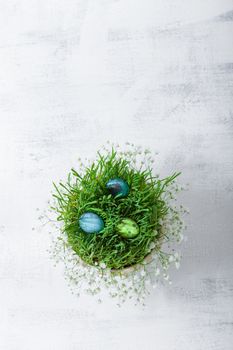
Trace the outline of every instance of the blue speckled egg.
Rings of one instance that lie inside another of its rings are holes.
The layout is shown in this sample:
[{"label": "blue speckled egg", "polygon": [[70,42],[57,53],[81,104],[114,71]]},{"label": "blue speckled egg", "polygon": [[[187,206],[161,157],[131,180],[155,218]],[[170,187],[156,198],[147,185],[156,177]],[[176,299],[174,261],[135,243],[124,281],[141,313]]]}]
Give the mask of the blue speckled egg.
[{"label": "blue speckled egg", "polygon": [[113,178],[115,179],[111,179],[107,182],[106,186],[110,193],[114,196],[118,195],[120,197],[125,197],[128,195],[129,191],[129,187],[127,183],[127,182],[120,178]]},{"label": "blue speckled egg", "polygon": [[83,214],[82,214],[80,218],[79,219],[79,225],[82,230],[87,233],[97,233],[101,231],[104,227],[104,223],[102,218],[96,214],[91,212],[87,212]]}]

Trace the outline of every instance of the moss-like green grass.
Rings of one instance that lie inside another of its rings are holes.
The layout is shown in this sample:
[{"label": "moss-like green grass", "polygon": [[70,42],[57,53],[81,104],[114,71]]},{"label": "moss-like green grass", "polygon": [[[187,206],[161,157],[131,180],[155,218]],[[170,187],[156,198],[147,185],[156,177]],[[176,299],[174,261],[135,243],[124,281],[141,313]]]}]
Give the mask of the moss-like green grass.
[{"label": "moss-like green grass", "polygon": [[[99,153],[96,160],[91,166],[87,167],[82,175],[73,168],[66,182],[55,185],[55,192],[53,195],[56,200],[56,204],[53,208],[58,214],[58,220],[63,222],[63,234],[67,235],[67,242],[82,260],[88,264],[93,265],[101,263],[105,263],[108,268],[113,269],[119,269],[133,265],[142,262],[150,250],[151,243],[154,242],[159,250],[162,238],[159,221],[166,215],[168,208],[168,204],[163,199],[163,195],[169,185],[180,174],[176,173],[166,178],[161,180],[152,175],[152,169],[138,170],[132,165],[130,161],[123,157],[119,157],[116,150],[114,148],[106,155]],[[96,213],[104,220],[105,226],[103,230],[97,234],[87,234],[80,229],[78,221],[80,217],[83,213],[90,211]],[[124,198],[114,197],[109,193],[106,187],[107,180],[118,177],[127,181],[130,189],[128,196]],[[127,239],[120,236],[116,231],[116,227],[123,218],[129,218],[135,221],[139,225],[140,233],[134,238]]]}]

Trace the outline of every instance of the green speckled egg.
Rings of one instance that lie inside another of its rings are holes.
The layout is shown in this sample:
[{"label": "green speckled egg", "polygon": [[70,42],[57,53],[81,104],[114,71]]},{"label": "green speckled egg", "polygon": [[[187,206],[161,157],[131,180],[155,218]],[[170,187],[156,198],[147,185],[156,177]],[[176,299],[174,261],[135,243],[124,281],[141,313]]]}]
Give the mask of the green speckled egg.
[{"label": "green speckled egg", "polygon": [[124,218],[117,226],[117,230],[118,234],[125,238],[132,238],[136,237],[139,233],[139,227],[136,222],[128,218]]}]

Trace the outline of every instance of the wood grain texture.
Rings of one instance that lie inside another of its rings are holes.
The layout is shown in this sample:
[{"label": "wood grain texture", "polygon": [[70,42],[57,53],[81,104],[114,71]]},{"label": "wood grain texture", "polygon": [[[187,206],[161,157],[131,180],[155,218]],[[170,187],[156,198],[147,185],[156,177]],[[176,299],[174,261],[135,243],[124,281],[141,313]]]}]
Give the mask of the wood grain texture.
[{"label": "wood grain texture", "polygon": [[[233,276],[232,272],[233,240],[232,228],[233,166],[232,160],[233,132],[233,3],[226,0],[167,0],[58,0],[9,0],[0,2],[0,191],[1,195],[0,236],[0,350],[55,350],[140,350],[231,350],[233,342]],[[54,269],[47,253],[50,238],[38,225],[36,208],[45,208],[52,182],[62,178],[75,163],[78,157],[92,157],[97,148],[108,140],[119,142],[131,141],[160,152],[154,169],[164,176],[177,169],[183,171],[182,182],[190,182],[190,190],[182,195],[182,200],[191,211],[188,221],[188,239],[182,246],[183,261],[180,271],[172,271],[173,286],[165,287],[161,286],[148,298],[146,310],[128,305],[118,310],[108,298],[101,306],[87,296],[77,299],[71,295],[60,269]]]}]

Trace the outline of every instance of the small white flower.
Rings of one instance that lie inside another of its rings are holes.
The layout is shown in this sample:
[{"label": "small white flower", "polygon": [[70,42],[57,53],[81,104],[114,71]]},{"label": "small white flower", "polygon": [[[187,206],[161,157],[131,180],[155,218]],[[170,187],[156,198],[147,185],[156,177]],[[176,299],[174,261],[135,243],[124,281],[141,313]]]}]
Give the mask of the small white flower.
[{"label": "small white flower", "polygon": [[153,242],[151,242],[149,248],[151,250],[155,248],[155,243]]},{"label": "small white flower", "polygon": [[172,255],[169,256],[169,261],[170,263],[174,261],[175,261],[175,257]]},{"label": "small white flower", "polygon": [[127,280],[126,279],[125,284],[127,288],[131,288],[133,284],[131,280]]},{"label": "small white flower", "polygon": [[184,236],[181,232],[179,235],[179,242],[182,242],[184,238]]},{"label": "small white flower", "polygon": [[120,282],[121,280],[121,278],[118,274],[116,277],[115,275],[115,280],[116,282]]},{"label": "small white flower", "polygon": [[140,279],[138,275],[135,275],[134,278],[134,280],[136,283],[139,282]]},{"label": "small white flower", "polygon": [[162,225],[163,224],[163,220],[160,218],[158,221],[159,225]]},{"label": "small white flower", "polygon": [[105,269],[106,268],[106,264],[103,262],[101,262],[99,266],[103,269]]}]

